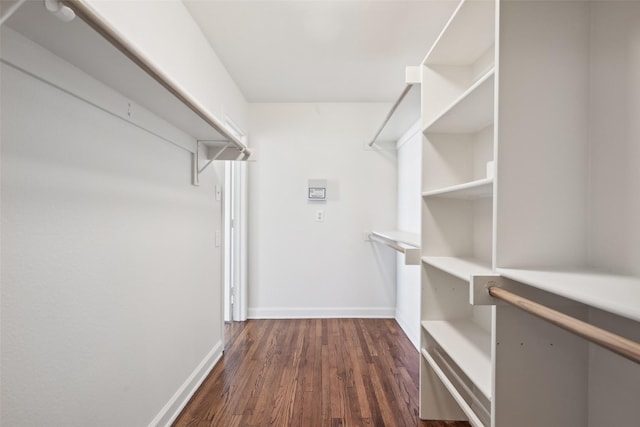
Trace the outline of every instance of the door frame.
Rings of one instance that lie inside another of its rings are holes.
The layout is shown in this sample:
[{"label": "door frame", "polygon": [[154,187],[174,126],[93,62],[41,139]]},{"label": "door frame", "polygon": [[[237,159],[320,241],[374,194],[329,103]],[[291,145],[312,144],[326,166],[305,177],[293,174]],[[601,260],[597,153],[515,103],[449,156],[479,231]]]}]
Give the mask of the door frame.
[{"label": "door frame", "polygon": [[[224,200],[224,265],[223,312],[225,321],[245,321],[247,317],[247,225],[248,221],[247,216],[248,212],[247,207],[248,194],[247,179],[247,168],[246,161],[225,161]],[[225,120],[228,129],[232,131],[243,143],[247,144],[246,134],[227,116]]]}]

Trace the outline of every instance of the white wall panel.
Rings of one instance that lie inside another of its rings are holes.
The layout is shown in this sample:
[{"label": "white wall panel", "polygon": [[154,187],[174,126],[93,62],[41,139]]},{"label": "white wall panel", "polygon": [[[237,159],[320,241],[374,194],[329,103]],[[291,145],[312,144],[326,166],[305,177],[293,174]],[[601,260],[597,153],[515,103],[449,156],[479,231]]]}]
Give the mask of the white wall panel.
[{"label": "white wall panel", "polygon": [[[364,240],[364,232],[374,229],[394,229],[396,221],[396,160],[394,151],[373,151],[364,149],[388,108],[388,104],[252,104],[251,109],[252,139],[259,161],[249,164],[250,207],[251,211],[249,230],[249,317],[315,317],[333,312],[338,316],[393,316],[395,304],[395,252],[387,247]],[[327,179],[327,202],[307,202],[307,184],[309,179]],[[315,222],[315,214],[319,209],[325,212],[324,222]]]},{"label": "white wall panel", "polygon": [[[213,198],[213,184],[223,179],[218,168],[205,172],[201,187],[191,186],[191,154],[123,120],[9,66],[2,65],[2,164],[1,210],[2,220],[2,318],[2,425],[42,425],[57,426],[92,425],[145,426],[154,419],[167,422],[195,383],[221,353],[220,249],[214,246],[214,233],[220,227],[221,205]],[[96,91],[107,90],[98,84]]]}]

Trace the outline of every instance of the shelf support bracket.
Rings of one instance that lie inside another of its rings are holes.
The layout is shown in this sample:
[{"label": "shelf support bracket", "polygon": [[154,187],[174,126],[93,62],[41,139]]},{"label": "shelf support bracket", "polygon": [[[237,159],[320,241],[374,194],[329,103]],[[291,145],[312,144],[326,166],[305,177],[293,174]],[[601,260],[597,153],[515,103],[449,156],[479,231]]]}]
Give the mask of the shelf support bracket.
[{"label": "shelf support bracket", "polygon": [[200,167],[201,140],[197,140],[196,152],[192,155],[193,163],[192,167],[193,175],[193,186],[199,186],[199,176],[213,161],[218,159],[223,152],[233,144],[229,141],[221,148],[217,151],[215,155],[210,158],[204,166]]}]

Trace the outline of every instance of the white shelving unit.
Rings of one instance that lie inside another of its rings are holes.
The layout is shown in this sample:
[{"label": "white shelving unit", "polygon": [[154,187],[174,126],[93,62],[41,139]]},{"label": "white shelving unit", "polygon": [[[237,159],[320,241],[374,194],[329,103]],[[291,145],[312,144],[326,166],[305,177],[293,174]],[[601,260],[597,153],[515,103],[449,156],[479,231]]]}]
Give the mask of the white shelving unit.
[{"label": "white shelving unit", "polygon": [[466,419],[478,427],[490,423],[492,402],[492,307],[473,307],[470,303],[470,281],[473,275],[492,273],[494,179],[487,175],[487,162],[494,161],[494,101],[495,83],[494,2],[461,2],[423,62],[422,73],[423,172],[422,247],[422,308],[421,419]]},{"label": "white shelving unit", "polygon": [[[467,420],[474,426],[506,427],[635,425],[640,417],[640,366],[506,303],[497,304],[480,285],[484,281],[495,280],[522,295],[634,341],[640,341],[640,129],[635,120],[640,102],[636,65],[640,59],[640,40],[632,35],[640,23],[640,2],[466,0],[461,2],[422,63],[423,174],[422,179],[422,259],[420,416],[424,419]],[[474,276],[490,276],[476,283]]]}]

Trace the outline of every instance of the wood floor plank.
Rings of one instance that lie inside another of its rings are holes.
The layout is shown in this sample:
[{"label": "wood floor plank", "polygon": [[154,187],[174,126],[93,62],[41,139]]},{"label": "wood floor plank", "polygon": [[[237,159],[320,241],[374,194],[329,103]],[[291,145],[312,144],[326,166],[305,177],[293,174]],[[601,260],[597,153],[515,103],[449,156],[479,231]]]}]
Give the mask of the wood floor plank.
[{"label": "wood floor plank", "polygon": [[419,354],[393,319],[305,319],[301,320],[255,320],[227,324],[225,353],[173,425],[177,427],[327,427],[339,426],[358,427],[372,426],[393,427],[466,427],[469,423],[440,421],[419,421],[418,416],[418,384]]}]

